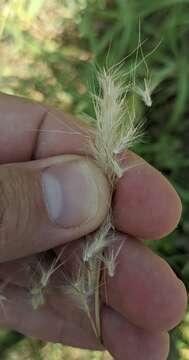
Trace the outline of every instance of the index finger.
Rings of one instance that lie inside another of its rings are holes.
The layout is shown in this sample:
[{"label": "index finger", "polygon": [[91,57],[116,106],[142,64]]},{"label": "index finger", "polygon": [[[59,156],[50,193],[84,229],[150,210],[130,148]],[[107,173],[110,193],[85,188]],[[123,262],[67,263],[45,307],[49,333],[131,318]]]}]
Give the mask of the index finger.
[{"label": "index finger", "polygon": [[[77,154],[91,156],[88,139],[93,132],[73,117],[66,115],[60,111],[53,110],[36,103],[30,102],[24,99],[1,94],[0,99],[0,163],[20,162],[27,161],[34,159],[40,159],[62,154]],[[162,174],[132,152],[126,151],[123,162],[128,169],[118,183],[114,198],[114,218],[117,229],[143,239],[158,239],[172,231],[178,223],[181,213],[181,202],[175,190]],[[134,166],[137,162],[141,166]]]}]

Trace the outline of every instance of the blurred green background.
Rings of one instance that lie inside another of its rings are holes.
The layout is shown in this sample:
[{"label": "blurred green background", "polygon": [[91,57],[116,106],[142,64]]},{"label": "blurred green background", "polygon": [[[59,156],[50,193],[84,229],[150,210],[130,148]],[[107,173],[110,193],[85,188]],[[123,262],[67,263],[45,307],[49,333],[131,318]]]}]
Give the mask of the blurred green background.
[{"label": "blurred green background", "polygon": [[[141,20],[141,37],[144,54],[152,53],[147,59],[150,74],[155,87],[152,97],[153,103],[152,108],[145,108],[141,100],[137,101],[137,110],[141,117],[145,119],[145,132],[144,141],[136,147],[136,151],[168,177],[174,185],[183,200],[183,217],[175,232],[161,241],[150,244],[158,254],[164,257],[189,289],[189,132],[189,0],[108,0],[0,0],[0,91],[50,104],[77,115],[85,113],[92,115],[93,111],[88,90],[93,81],[94,65],[116,64],[136,48],[138,40],[139,16]],[[109,359],[108,355],[77,350],[50,344],[45,346],[40,342],[25,338],[19,334],[2,330],[0,334],[0,358],[4,360],[9,359]],[[189,360],[189,312],[181,325],[171,332],[171,350],[169,360]],[[137,70],[137,81],[142,82],[145,76],[146,67],[142,63]],[[123,63],[126,72],[137,54],[133,54]]]}]

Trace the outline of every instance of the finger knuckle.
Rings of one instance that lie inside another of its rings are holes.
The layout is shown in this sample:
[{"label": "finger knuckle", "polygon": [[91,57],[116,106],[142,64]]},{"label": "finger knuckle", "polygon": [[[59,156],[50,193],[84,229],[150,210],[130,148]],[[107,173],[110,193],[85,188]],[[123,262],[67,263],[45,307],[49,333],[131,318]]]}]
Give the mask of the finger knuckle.
[{"label": "finger knuckle", "polygon": [[7,228],[6,224],[7,220],[7,210],[9,206],[8,201],[9,203],[8,198],[6,195],[6,186],[3,180],[1,178],[0,181],[0,231],[1,235],[0,237],[2,240],[5,236],[5,228]]},{"label": "finger knuckle", "polygon": [[26,193],[25,186],[24,176],[19,176],[18,174],[19,172],[8,168],[0,172],[0,244],[1,250],[8,246],[14,237],[15,242],[18,237],[22,237],[29,222],[29,205],[25,203],[29,202],[29,197],[23,195],[23,193]]}]

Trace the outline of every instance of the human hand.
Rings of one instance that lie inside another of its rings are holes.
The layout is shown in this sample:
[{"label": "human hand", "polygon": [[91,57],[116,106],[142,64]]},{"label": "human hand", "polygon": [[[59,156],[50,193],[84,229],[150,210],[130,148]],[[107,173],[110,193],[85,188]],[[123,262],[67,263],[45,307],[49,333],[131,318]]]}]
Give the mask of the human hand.
[{"label": "human hand", "polygon": [[[0,277],[2,281],[2,293],[7,298],[0,309],[0,325],[46,341],[61,342],[68,345],[94,349],[102,349],[91,330],[87,317],[66,296],[59,288],[50,293],[44,306],[36,310],[32,309],[29,292],[32,273],[26,271],[28,264],[37,261],[34,254],[70,243],[67,255],[79,247],[81,237],[98,228],[106,214],[108,203],[108,185],[104,176],[89,157],[81,156],[87,152],[88,129],[82,126],[72,118],[52,110],[45,110],[41,105],[35,104],[13,97],[0,95],[0,217],[1,221],[0,236]],[[176,277],[168,265],[148,248],[139,239],[158,239],[172,231],[178,223],[181,212],[181,203],[173,188],[160,173],[132,152],[126,152],[124,161],[130,168],[118,182],[113,204],[114,220],[118,234],[118,243],[124,239],[124,244],[120,252],[115,276],[106,282],[108,296],[107,300],[102,288],[103,305],[101,314],[102,324],[102,338],[104,346],[118,359],[162,360],[166,358],[168,350],[168,336],[166,332],[180,321],[186,309],[186,292],[183,284]],[[141,161],[140,166],[131,166]]]}]

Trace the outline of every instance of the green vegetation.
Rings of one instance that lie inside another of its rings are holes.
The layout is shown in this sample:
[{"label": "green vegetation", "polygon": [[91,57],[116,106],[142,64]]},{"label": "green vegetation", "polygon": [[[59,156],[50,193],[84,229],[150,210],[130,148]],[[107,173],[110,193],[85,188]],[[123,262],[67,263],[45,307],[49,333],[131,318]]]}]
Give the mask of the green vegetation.
[{"label": "green vegetation", "polygon": [[[153,106],[145,109],[142,102],[137,102],[137,111],[145,120],[145,132],[144,143],[136,145],[136,151],[168,177],[177,189],[183,201],[183,216],[180,224],[175,232],[161,241],[150,244],[158,253],[166,259],[178,275],[185,283],[189,289],[189,219],[187,215],[189,211],[189,123],[188,119],[189,115],[188,107],[189,101],[189,48],[188,44],[189,34],[189,0],[160,0],[156,1],[144,0],[53,0],[0,0],[0,32],[1,36],[0,49],[1,53],[0,82],[1,91],[26,97],[56,106],[66,111],[77,115],[83,113],[92,114],[92,108],[87,89],[93,81],[92,75],[94,68],[94,63],[98,65],[117,63],[125,57],[137,47],[138,39],[139,15],[141,19],[141,37],[144,54],[153,53],[146,59],[155,89],[152,96]],[[172,332],[172,346],[169,360],[184,360],[189,359],[189,353],[186,346],[189,341],[189,320],[186,316],[185,320],[177,329]],[[7,332],[3,335],[9,351],[20,354],[20,346],[29,348],[29,340],[23,340]],[[142,82],[147,73],[143,62],[137,69],[137,81]],[[84,355],[76,355],[66,348],[63,358],[72,359],[84,359]],[[135,59],[135,52],[122,64],[126,72]],[[33,350],[28,356],[19,358],[43,359],[42,355]],[[11,359],[16,357],[6,357],[5,345],[0,353],[1,359]],[[94,354],[89,352],[86,359],[100,359]],[[35,346],[41,347],[36,342]]]}]

